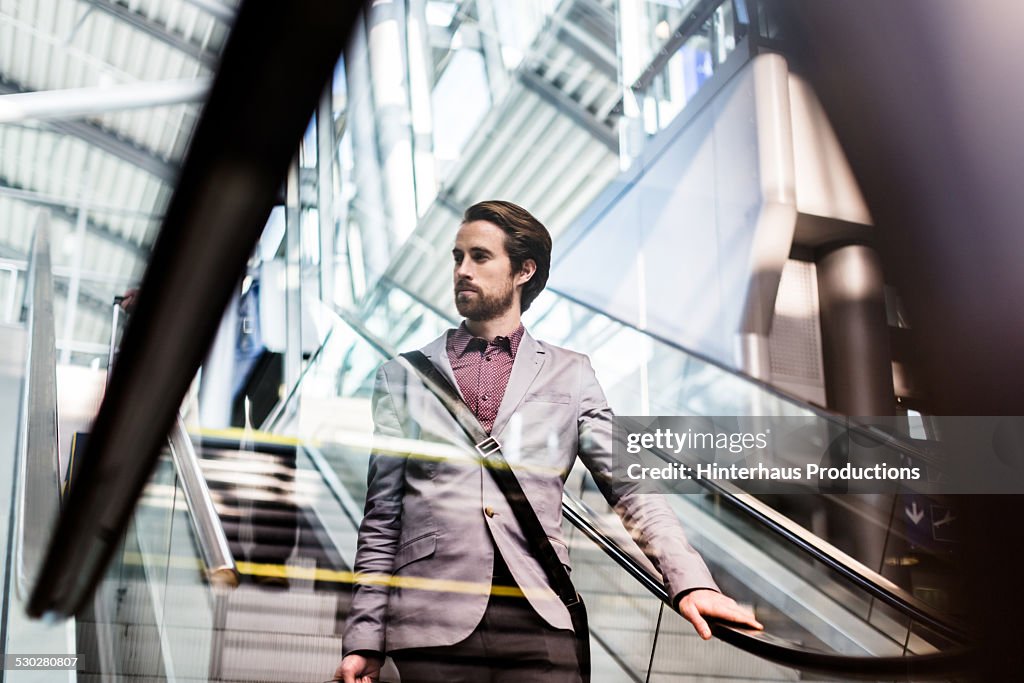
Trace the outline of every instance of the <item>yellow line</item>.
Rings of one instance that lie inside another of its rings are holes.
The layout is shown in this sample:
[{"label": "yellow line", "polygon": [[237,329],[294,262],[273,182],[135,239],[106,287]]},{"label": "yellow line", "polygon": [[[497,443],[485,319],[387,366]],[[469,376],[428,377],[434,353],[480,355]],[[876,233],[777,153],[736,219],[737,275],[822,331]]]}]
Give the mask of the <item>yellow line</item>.
[{"label": "yellow line", "polygon": [[472,582],[412,576],[396,576],[389,574],[358,574],[354,572],[315,568],[293,567],[283,565],[246,562],[236,562],[239,573],[260,576],[303,579],[337,583],[384,586],[452,593],[479,594],[493,594],[505,596],[524,597],[524,592],[517,586],[493,586],[489,583]]},{"label": "yellow line", "polygon": [[[463,451],[453,444],[441,444],[459,452],[444,454],[416,450],[407,446],[417,443],[415,440],[392,437],[382,438],[375,436],[366,444],[359,444],[360,448],[365,446],[368,455],[371,450],[379,454],[386,454],[424,461],[437,462],[455,462],[468,465],[480,462],[470,451]],[[319,448],[322,444],[321,440],[305,440],[293,437],[235,428],[217,429],[207,429],[203,428],[193,434],[218,438],[233,439],[293,446],[308,444]],[[512,465],[512,470],[559,476],[563,473],[561,468],[549,465],[519,462]],[[329,441],[328,443],[346,443],[343,441]],[[394,441],[406,443],[393,444]],[[432,444],[437,442],[422,442]]]},{"label": "yellow line", "polygon": [[[238,561],[236,565],[239,574],[268,577],[311,580],[329,583],[387,586],[415,590],[467,594],[491,594],[509,597],[525,597],[524,590],[517,586],[493,585],[489,583],[439,579],[414,576],[396,576],[388,574],[359,574],[349,571],[289,566],[278,564]],[[173,568],[204,570],[204,566],[200,559],[180,556],[162,556],[125,551],[122,556],[124,563],[133,565],[166,563]],[[538,599],[548,599],[552,595],[545,589],[534,591]]]},{"label": "yellow line", "polygon": [[286,436],[277,434],[239,428],[232,428],[216,429],[202,428],[197,431],[189,433],[218,438],[235,439],[242,441],[247,440],[257,442],[294,446],[302,445],[304,441],[295,437]]}]

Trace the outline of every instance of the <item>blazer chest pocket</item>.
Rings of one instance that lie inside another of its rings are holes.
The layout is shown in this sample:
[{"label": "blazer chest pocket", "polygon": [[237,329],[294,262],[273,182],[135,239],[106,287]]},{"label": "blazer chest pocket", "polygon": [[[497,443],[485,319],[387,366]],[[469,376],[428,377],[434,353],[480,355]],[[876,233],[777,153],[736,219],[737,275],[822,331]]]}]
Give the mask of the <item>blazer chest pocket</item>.
[{"label": "blazer chest pocket", "polygon": [[397,572],[401,568],[411,563],[428,557],[436,551],[436,532],[418,537],[406,542],[400,546],[395,555],[393,565],[393,572]]},{"label": "blazer chest pocket", "polygon": [[569,404],[571,401],[571,394],[558,392],[538,392],[525,397],[524,402],[548,403],[559,404]]}]

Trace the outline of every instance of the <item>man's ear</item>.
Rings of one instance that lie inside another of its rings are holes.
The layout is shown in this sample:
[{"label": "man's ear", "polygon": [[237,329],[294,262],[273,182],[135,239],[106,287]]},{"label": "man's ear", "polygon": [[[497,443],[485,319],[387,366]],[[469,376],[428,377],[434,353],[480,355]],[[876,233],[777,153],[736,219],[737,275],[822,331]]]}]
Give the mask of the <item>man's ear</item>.
[{"label": "man's ear", "polygon": [[537,267],[536,262],[532,259],[526,259],[523,263],[517,276],[516,283],[518,285],[525,285],[532,277],[536,273]]}]

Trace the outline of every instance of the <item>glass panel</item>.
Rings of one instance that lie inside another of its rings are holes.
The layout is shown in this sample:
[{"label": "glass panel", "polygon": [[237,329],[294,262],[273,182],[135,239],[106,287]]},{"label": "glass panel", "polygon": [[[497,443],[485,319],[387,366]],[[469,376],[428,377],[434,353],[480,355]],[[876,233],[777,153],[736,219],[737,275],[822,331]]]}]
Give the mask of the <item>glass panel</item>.
[{"label": "glass panel", "polygon": [[645,105],[653,108],[653,118],[655,125],[651,133],[666,128],[706,82],[725,61],[735,48],[741,35],[731,3],[726,3],[717,8],[682,44],[668,62],[654,77],[646,93]]},{"label": "glass panel", "polygon": [[197,545],[182,488],[179,484],[174,491],[170,533],[168,541],[166,586],[163,595],[161,636],[166,670],[173,673],[173,678],[204,679],[209,673],[212,650],[214,646],[215,606],[219,596],[207,583],[202,562],[197,552]]},{"label": "glass panel", "polygon": [[[884,608],[831,569],[812,560],[715,495],[671,495],[670,504],[689,531],[691,543],[704,556],[724,591],[753,607],[774,635],[826,652],[860,655],[901,654],[910,636],[914,653],[946,646],[922,632],[911,637],[907,618]],[[288,431],[318,442],[317,450],[328,461],[356,511],[361,508],[365,492],[366,459],[372,427],[368,406],[374,371],[385,355],[368,341],[367,334],[389,347],[416,348],[448,326],[448,320],[396,287],[381,286],[361,316],[364,334],[339,319],[327,345],[310,368],[301,392],[302,409]],[[807,410],[702,359],[681,357],[680,351],[567,300],[549,296],[530,310],[530,329],[546,340],[594,350],[593,359],[600,375],[615,378],[607,383],[612,403],[639,395],[644,361],[658,369],[647,374],[649,390],[645,395],[651,409],[670,414],[735,411],[741,415],[752,406],[784,414],[799,414]],[[596,658],[643,680],[652,655],[653,635],[661,618],[651,680],[677,673],[683,660],[694,674],[792,680],[795,673],[741,654],[722,643],[702,643],[680,616],[665,610],[588,541],[567,525],[566,534],[574,566],[573,576],[589,604]],[[610,534],[622,536],[623,530],[588,475],[568,487],[596,511],[593,519]],[[834,498],[850,504],[849,497],[787,496],[789,503],[806,503],[811,525],[815,519],[814,511]],[[354,551],[355,524],[342,519],[345,528],[343,556]],[[681,375],[671,390],[654,391],[654,377]],[[892,512],[892,496],[864,503]],[[648,348],[647,358],[620,351],[624,349]],[[667,373],[658,362],[681,368]],[[801,517],[800,509],[791,508],[792,516]]]},{"label": "glass panel", "polygon": [[93,599],[77,619],[78,651],[82,657],[78,672],[84,676],[109,677],[117,682],[141,675],[162,681],[167,676],[161,648],[161,615],[164,608],[170,557],[169,548],[173,508],[177,488],[172,462],[162,456],[117,551]]},{"label": "glass panel", "polygon": [[563,532],[568,544],[573,567],[571,576],[574,585],[584,598],[592,634],[593,681],[622,680],[623,668],[637,680],[645,680],[659,626],[665,612],[663,603],[647,590],[567,521],[563,521]]},{"label": "glass panel", "polygon": [[20,306],[23,296],[24,276],[20,274],[26,266],[20,262],[8,261],[0,258],[0,323],[14,324],[19,321],[21,311]]},{"label": "glass panel", "polygon": [[310,454],[291,441],[257,442],[240,429],[197,438],[197,449],[242,580],[237,588],[209,585],[192,521],[170,459],[162,457],[119,552],[95,598],[78,623],[78,636],[83,659],[82,674],[109,676],[111,680],[185,680],[189,681],[280,680],[318,682],[329,678],[340,658],[339,634],[351,578],[350,569],[359,511],[341,487],[330,488],[323,475],[322,456]]}]

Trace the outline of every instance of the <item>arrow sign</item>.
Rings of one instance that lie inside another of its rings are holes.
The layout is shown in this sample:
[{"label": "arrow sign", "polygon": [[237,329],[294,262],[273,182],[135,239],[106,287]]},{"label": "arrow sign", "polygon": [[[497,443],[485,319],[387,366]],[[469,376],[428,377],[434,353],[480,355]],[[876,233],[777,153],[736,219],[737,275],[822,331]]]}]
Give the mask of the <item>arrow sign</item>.
[{"label": "arrow sign", "polygon": [[950,507],[935,505],[930,505],[930,516],[932,520],[932,536],[936,541],[951,542],[959,542],[958,518]]},{"label": "arrow sign", "polygon": [[945,516],[941,519],[933,522],[933,526],[936,528],[950,523],[956,519],[951,513],[951,512],[948,508],[945,512]]},{"label": "arrow sign", "polygon": [[919,509],[915,500],[912,504],[911,508],[905,508],[905,512],[912,522],[916,525],[919,523],[924,516],[924,511]]}]

